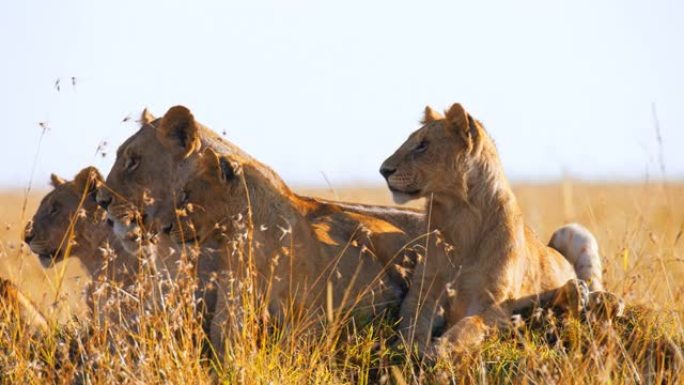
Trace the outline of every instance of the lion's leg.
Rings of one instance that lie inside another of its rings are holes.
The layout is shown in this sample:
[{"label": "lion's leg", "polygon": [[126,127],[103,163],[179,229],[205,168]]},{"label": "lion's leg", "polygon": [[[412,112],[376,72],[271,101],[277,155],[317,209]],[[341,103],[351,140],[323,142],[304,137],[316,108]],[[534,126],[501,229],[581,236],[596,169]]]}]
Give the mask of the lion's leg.
[{"label": "lion's leg", "polygon": [[453,355],[457,355],[478,347],[484,340],[488,332],[493,329],[510,323],[511,311],[508,306],[501,306],[495,305],[481,313],[465,317],[452,326],[448,331],[435,342],[430,353],[434,354],[436,358],[448,358]]},{"label": "lion's leg", "polygon": [[224,281],[229,281],[228,277],[223,277],[226,279],[218,281],[216,292],[216,301],[215,310],[210,325],[209,338],[218,360],[223,362],[227,344],[235,341],[244,319],[242,298],[233,291],[234,287]]},{"label": "lion's leg", "polygon": [[615,294],[605,291],[597,291],[589,293],[588,298],[587,310],[593,315],[601,319],[611,319],[615,317],[620,317],[624,314],[625,305],[624,301]]},{"label": "lion's leg", "polygon": [[227,337],[226,333],[227,329],[230,329],[230,325],[228,325],[228,307],[225,288],[220,288],[217,292],[216,304],[215,311],[211,319],[209,336],[213,348],[219,361],[223,361],[223,357],[225,350],[225,345]]},{"label": "lion's leg", "polygon": [[619,317],[623,314],[625,305],[623,301],[619,297],[612,293],[604,291],[596,291],[590,292],[588,286],[583,280],[577,279],[572,279],[563,286],[556,290],[551,301],[550,306],[564,309],[575,315],[587,311],[597,318],[608,319],[615,317]]},{"label": "lion's leg", "polygon": [[446,250],[431,236],[428,242],[428,248],[425,256],[419,256],[417,265],[412,276],[409,290],[400,309],[400,317],[399,332],[403,341],[411,349],[416,349],[418,355],[422,356],[426,349],[431,343],[434,330],[442,326],[446,321],[445,309],[448,298],[446,292],[447,284],[450,280],[452,275],[450,262]]},{"label": "lion's leg", "polygon": [[441,275],[432,275],[428,277],[425,271],[425,266],[421,264],[415,271],[409,291],[402,304],[400,312],[399,334],[408,347],[417,349],[418,355],[422,355],[431,341],[433,330],[444,322],[443,310],[443,306],[446,301],[445,291],[446,279]]},{"label": "lion's leg", "polygon": [[[479,346],[484,339],[488,331],[510,323],[512,310],[520,307],[520,301],[512,301],[505,304],[493,305],[481,313],[465,317],[448,330],[435,344],[433,353],[440,357],[446,357],[452,354],[458,354]],[[569,312],[578,315],[586,309],[590,300],[590,295],[587,283],[579,279],[571,279],[566,284],[552,292],[552,295],[547,305],[564,309]],[[597,295],[597,300],[604,297]]]},{"label": "lion's leg", "polygon": [[571,314],[578,315],[585,310],[589,301],[589,289],[585,281],[580,279],[571,279],[566,284],[555,290],[555,291],[549,305],[556,308],[560,308],[570,312]]}]

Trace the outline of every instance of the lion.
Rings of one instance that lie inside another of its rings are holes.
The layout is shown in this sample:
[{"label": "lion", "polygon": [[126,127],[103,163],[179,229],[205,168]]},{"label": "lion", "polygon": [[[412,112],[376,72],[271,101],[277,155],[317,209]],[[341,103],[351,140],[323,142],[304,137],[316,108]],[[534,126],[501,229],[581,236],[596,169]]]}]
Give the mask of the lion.
[{"label": "lion", "polygon": [[[331,308],[338,314],[353,313],[355,319],[372,319],[393,306],[397,308],[403,296],[402,284],[391,276],[392,266],[378,256],[382,254],[373,240],[374,234],[398,233],[399,229],[390,223],[380,219],[353,212],[346,212],[336,205],[295,194],[280,180],[265,172],[262,164],[233,155],[219,155],[209,147],[199,155],[197,173],[187,181],[174,204],[167,207],[163,227],[179,244],[196,243],[205,248],[224,250],[226,264],[221,268],[233,274],[238,270],[239,258],[252,253],[253,265],[258,281],[259,295],[264,297],[269,318],[280,324],[293,317],[290,309],[300,309],[308,315],[323,314]],[[235,310],[227,311],[225,306],[231,290],[221,288],[211,333],[211,341],[220,353],[226,336],[222,333],[235,329],[226,326],[226,322],[240,323]],[[231,240],[244,233],[248,233],[248,242],[237,244]],[[332,288],[332,298],[326,297],[326,284]]]},{"label": "lion", "polygon": [[[138,254],[127,251],[112,230],[106,219],[106,211],[95,202],[96,188],[105,181],[95,167],[88,167],[81,170],[72,181],[67,181],[53,174],[50,181],[54,189],[44,197],[32,219],[27,225],[24,232],[24,240],[36,255],[44,268],[53,268],[66,258],[73,258],[79,261],[89,275],[83,295],[93,321],[98,315],[100,320],[120,321],[129,322],[136,309],[124,309],[123,318],[119,318],[118,309],[105,310],[105,304],[110,302],[112,293],[120,293],[128,290],[139,281],[141,272],[148,273],[163,277],[174,277],[179,253],[175,252],[170,243],[158,240],[156,246],[163,245],[162,247],[148,248]],[[121,289],[114,288],[111,294],[102,288],[103,282],[109,287],[113,285]],[[149,295],[147,299],[151,305],[157,298]]]},{"label": "lion", "polygon": [[53,174],[50,179],[53,189],[42,199],[36,212],[26,226],[24,232],[24,241],[38,257],[43,267],[49,267],[61,261],[67,256],[77,256],[86,269],[92,274],[96,274],[106,259],[102,254],[101,248],[108,244],[117,255],[126,255],[111,230],[106,224],[105,211],[98,206],[95,200],[96,187],[103,179],[95,167],[86,167],[79,172],[72,181],[67,181]]},{"label": "lion", "polygon": [[[182,106],[174,106],[160,120],[145,111],[141,119],[141,128],[117,149],[117,157],[104,186],[98,190],[97,198],[100,205],[107,209],[109,219],[113,221],[115,231],[129,250],[135,250],[146,242],[150,234],[164,234],[163,213],[178,200],[178,196],[187,182],[199,171],[204,149],[209,148],[219,155],[228,157],[259,171],[265,184],[278,187],[270,193],[278,197],[278,201],[289,202],[293,198],[300,207],[299,219],[303,215],[306,225],[302,242],[313,243],[304,247],[316,250],[322,249],[320,243],[330,242],[330,247],[346,244],[349,240],[336,239],[339,235],[329,233],[342,218],[353,226],[364,227],[377,259],[372,269],[384,268],[391,284],[405,292],[408,286],[407,279],[417,254],[411,244],[425,235],[425,214],[416,210],[318,200],[297,195],[290,191],[275,172],[211,130],[198,123],[190,111]],[[201,281],[222,269],[219,259],[198,260]],[[260,196],[261,201],[252,202],[262,209],[268,207],[265,196]],[[314,259],[305,263],[324,263],[315,259],[318,252],[304,258]],[[355,266],[350,270],[341,271],[342,276],[349,277],[354,273]],[[317,227],[315,237],[307,233],[315,222]],[[334,292],[334,298],[341,298],[344,293]],[[319,272],[325,271],[325,265],[319,265]],[[262,225],[255,222],[256,229]]]},{"label": "lion", "polygon": [[[77,258],[89,275],[91,280],[88,285],[104,277],[119,281],[125,285],[130,285],[135,278],[138,265],[136,256],[126,251],[113,233],[111,227],[107,225],[105,211],[98,206],[95,200],[96,187],[104,180],[95,167],[86,167],[79,172],[72,181],[67,181],[53,174],[50,179],[53,189],[41,201],[31,221],[28,222],[24,231],[24,241],[38,258],[42,266],[47,269],[53,267],[68,257]],[[87,294],[85,299],[91,309],[95,304],[91,302],[92,296]]]},{"label": "lion", "polygon": [[[140,117],[141,128],[118,148],[115,162],[107,177],[106,183],[97,193],[98,203],[107,210],[109,219],[114,223],[114,230],[127,248],[134,251],[146,241],[146,237],[157,232],[154,221],[160,206],[173,202],[178,191],[195,172],[197,168],[196,162],[203,148],[210,148],[222,155],[233,155],[260,165],[264,173],[275,179],[280,179],[274,171],[254,159],[240,148],[196,121],[190,110],[182,106],[174,106],[161,118],[156,118],[145,109]],[[425,232],[425,216],[420,210],[319,200],[336,206],[347,212],[365,215],[389,222],[403,232],[386,241],[382,239],[376,240],[389,243],[387,254],[394,255],[410,240]]]},{"label": "lion", "polygon": [[31,300],[22,294],[20,290],[11,282],[0,277],[0,319],[5,320],[18,320],[28,327],[31,332],[35,333],[48,331],[48,321],[37,308]]},{"label": "lion", "polygon": [[[384,176],[396,202],[401,203],[422,197],[427,198],[426,208],[430,216],[430,230],[440,234],[430,239],[428,255],[416,269],[409,292],[402,306],[400,329],[409,344],[415,343],[420,353],[443,355],[461,352],[480,343],[489,329],[508,321],[512,312],[536,301],[569,302],[568,306],[575,307],[582,298],[583,282],[576,279],[588,280],[593,288],[601,289],[602,270],[597,248],[594,243],[582,253],[575,250],[576,246],[562,239],[578,230],[572,228],[560,232],[555,239],[558,247],[569,252],[566,256],[540,242],[525,223],[515,197],[504,174],[494,143],[481,124],[456,103],[443,116],[429,107],[425,109],[422,125],[381,166],[380,173]],[[432,325],[435,314],[443,309],[446,332],[433,344]],[[586,230],[586,241],[595,243],[593,236]]]}]

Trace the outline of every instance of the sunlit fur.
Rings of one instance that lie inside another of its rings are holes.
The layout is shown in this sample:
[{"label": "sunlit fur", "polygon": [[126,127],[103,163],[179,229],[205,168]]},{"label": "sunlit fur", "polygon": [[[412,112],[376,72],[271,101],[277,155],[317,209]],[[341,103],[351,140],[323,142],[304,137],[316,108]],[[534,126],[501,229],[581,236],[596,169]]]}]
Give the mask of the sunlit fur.
[{"label": "sunlit fur", "polygon": [[[138,269],[138,261],[135,255],[126,252],[105,221],[105,211],[95,203],[95,190],[102,179],[96,168],[88,167],[79,172],[72,182],[52,176],[54,189],[43,198],[32,220],[25,229],[26,240],[33,252],[38,255],[44,267],[48,268],[68,257],[78,259],[94,281],[102,276],[112,280],[118,280],[125,286],[132,282]],[[89,302],[92,298],[88,290],[85,300]],[[81,293],[70,293],[70,295],[81,295]],[[91,307],[97,304],[90,303]]]},{"label": "sunlit fur", "polygon": [[[107,176],[106,184],[98,190],[98,201],[110,201],[107,211],[110,219],[119,224],[123,230],[118,234],[124,238],[126,246],[133,245],[148,233],[158,231],[154,222],[159,206],[173,202],[176,194],[188,179],[197,170],[196,162],[202,149],[210,148],[219,154],[239,157],[260,165],[263,173],[274,179],[280,179],[273,170],[255,160],[240,148],[196,121],[190,111],[182,106],[174,106],[162,118],[154,119],[146,109],[140,119],[142,127],[119,147],[114,165]],[[407,238],[425,232],[424,215],[417,210],[349,203],[326,201],[331,204],[339,206],[342,210],[371,216],[388,221],[405,232]],[[132,169],[125,166],[135,164]]]},{"label": "sunlit fur", "polygon": [[[574,268],[563,255],[541,243],[525,224],[514,195],[504,174],[494,143],[481,124],[467,113],[460,104],[454,104],[443,116],[428,107],[425,112],[422,127],[413,133],[399,149],[383,163],[383,169],[392,171],[387,180],[389,188],[401,199],[427,198],[427,209],[431,214],[431,229],[441,232],[441,237],[435,237],[424,263],[420,264],[413,277],[412,288],[402,307],[402,322],[400,326],[408,339],[416,342],[421,350],[429,349],[434,315],[440,308],[445,311],[447,330],[434,347],[442,354],[461,351],[480,342],[488,329],[506,321],[511,311],[551,293],[577,277]],[[600,273],[596,278],[600,282]]]},{"label": "sunlit fur", "polygon": [[114,248],[118,243],[112,241],[112,230],[105,225],[105,212],[96,205],[94,194],[98,183],[102,180],[100,175],[96,169],[91,166],[80,171],[72,181],[65,181],[55,176],[52,177],[53,190],[48,193],[41,201],[39,206],[32,219],[25,228],[25,238],[32,251],[39,256],[42,263],[46,267],[62,260],[67,255],[82,255],[87,259],[82,262],[92,271],[95,267],[89,263],[100,247],[107,243],[112,243]]},{"label": "sunlit fur", "polygon": [[48,322],[41,313],[29,299],[22,294],[14,284],[7,280],[0,278],[0,319],[5,320],[11,320],[17,317],[19,321],[28,327],[31,332],[45,332],[48,326]]},{"label": "sunlit fur", "polygon": [[[153,120],[146,112],[141,129],[121,145],[117,152],[117,158],[104,186],[98,190],[98,202],[108,202],[108,215],[115,223],[119,222],[136,238],[139,234],[162,233],[171,221],[163,214],[176,203],[184,186],[200,169],[204,151],[209,148],[221,156],[229,157],[255,172],[247,172],[246,176],[258,175],[260,182],[249,188],[263,187],[254,197],[254,216],[258,217],[263,212],[278,213],[276,202],[287,202],[291,207],[285,210],[299,217],[292,219],[291,227],[304,226],[306,231],[297,229],[292,240],[298,245],[304,243],[316,252],[298,252],[298,261],[309,266],[321,257],[320,248],[327,247],[326,258],[351,242],[354,234],[358,239],[362,233],[368,239],[367,246],[372,263],[361,270],[361,275],[354,284],[368,286],[374,284],[376,276],[380,274],[386,285],[400,288],[393,295],[395,305],[408,284],[406,278],[415,259],[413,249],[407,248],[425,232],[424,215],[415,210],[325,201],[299,196],[290,191],[274,171],[254,159],[239,148],[197,122],[186,107],[178,106],[171,108],[162,118]],[[200,277],[207,277],[222,269],[215,257],[198,263]],[[278,234],[280,227],[287,229],[287,223],[276,215],[272,220],[255,225],[258,230],[262,224],[270,229],[271,234]],[[196,236],[192,230],[183,232],[184,239],[189,240]],[[335,298],[343,297],[338,289],[345,284],[335,287]],[[343,279],[349,279],[349,268],[342,271]],[[361,250],[361,246],[354,246],[345,253]],[[218,191],[221,187],[215,184],[210,191]],[[282,245],[268,252],[274,253],[281,249]],[[205,208],[203,215],[212,214]],[[136,217],[140,221],[131,221],[130,217]],[[319,268],[317,275],[325,273]],[[309,290],[321,290],[318,286]],[[347,258],[344,264],[351,265]]]},{"label": "sunlit fur", "polygon": [[[281,322],[292,317],[288,312],[291,308],[300,309],[310,316],[317,314],[323,315],[327,305],[326,284],[331,283],[334,310],[343,313],[352,310],[357,319],[370,319],[392,307],[398,307],[404,292],[403,271],[396,266],[411,261],[393,260],[402,247],[403,231],[388,221],[375,217],[343,210],[334,204],[296,195],[273,173],[267,172],[261,164],[236,156],[219,156],[210,148],[200,155],[198,171],[185,185],[181,195],[184,199],[168,209],[167,225],[177,242],[197,241],[204,247],[226,250],[225,264],[219,269],[235,273],[239,257],[252,254],[258,282],[256,286],[261,293],[269,292],[266,299],[269,316]],[[224,322],[237,315],[221,309],[226,301],[219,301],[211,339],[220,347]],[[237,246],[231,239],[243,232],[248,232],[249,242]],[[387,247],[393,243],[392,255],[377,247]]]}]

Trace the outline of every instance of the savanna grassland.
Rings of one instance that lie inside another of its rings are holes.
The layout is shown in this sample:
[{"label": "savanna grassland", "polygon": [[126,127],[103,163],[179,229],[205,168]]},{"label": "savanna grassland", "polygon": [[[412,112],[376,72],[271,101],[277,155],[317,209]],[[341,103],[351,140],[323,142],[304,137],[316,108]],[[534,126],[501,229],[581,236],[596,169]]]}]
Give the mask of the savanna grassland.
[{"label": "savanna grassland", "polygon": [[[434,366],[421,365],[393,347],[391,323],[377,321],[366,327],[345,323],[332,314],[321,328],[311,328],[311,323],[294,324],[285,329],[263,327],[257,322],[244,327],[228,349],[224,364],[215,362],[203,341],[202,327],[193,317],[193,309],[182,301],[141,317],[139,327],[127,328],[98,323],[86,326],[72,319],[86,311],[80,289],[86,280],[77,264],[67,260],[46,272],[21,243],[22,228],[36,208],[42,193],[30,193],[25,210],[22,191],[0,193],[0,275],[16,283],[54,323],[48,331],[33,335],[6,311],[0,321],[0,369],[3,383],[142,383],[208,383],[216,379],[226,383],[300,384],[431,383],[438,381],[461,383],[580,384],[619,384],[682,383],[684,326],[684,183],[594,184],[567,181],[554,184],[517,184],[514,188],[528,224],[546,241],[560,224],[577,221],[588,227],[598,238],[603,258],[606,288],[622,297],[627,305],[624,316],[607,320],[538,313],[526,320],[527,327],[507,328],[491,336],[479,350],[452,362],[439,362]],[[335,191],[324,189],[299,189],[303,193],[348,201],[391,204],[385,188],[342,188]],[[258,319],[259,305],[248,307]],[[316,334],[308,333],[309,329],[324,330]]]}]

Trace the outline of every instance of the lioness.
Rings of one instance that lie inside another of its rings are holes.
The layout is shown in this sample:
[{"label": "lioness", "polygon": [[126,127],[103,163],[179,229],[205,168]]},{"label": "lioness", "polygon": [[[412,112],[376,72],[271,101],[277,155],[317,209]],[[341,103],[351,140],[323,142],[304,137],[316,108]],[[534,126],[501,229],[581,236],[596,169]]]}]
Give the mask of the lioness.
[{"label": "lioness", "polygon": [[[198,156],[203,148],[210,148],[220,155],[234,155],[260,166],[264,174],[274,179],[280,179],[274,171],[254,159],[237,146],[226,140],[215,132],[197,122],[189,110],[181,105],[169,109],[163,117],[158,119],[145,110],[140,118],[141,128],[118,148],[116,160],[107,177],[106,185],[98,191],[97,197],[99,204],[107,209],[109,219],[113,221],[115,231],[128,249],[135,250],[150,232],[156,232],[154,221],[160,206],[174,201],[175,196],[188,179],[196,172]],[[404,245],[415,237],[419,237],[425,230],[424,214],[417,210],[319,200],[336,206],[347,212],[362,214],[387,221],[402,231],[377,240],[387,247],[385,254],[392,256],[400,251]]]},{"label": "lioness", "polygon": [[[54,189],[44,197],[32,219],[25,228],[24,240],[38,257],[43,267],[48,268],[60,262],[66,257],[76,258],[90,275],[89,279],[83,280],[89,287],[83,292],[92,316],[103,320],[106,315],[111,320],[120,315],[124,316],[123,320],[128,321],[131,309],[105,309],[105,304],[113,300],[107,290],[97,290],[104,281],[109,286],[114,286],[113,293],[123,293],[139,280],[142,266],[150,273],[164,278],[175,273],[171,271],[176,265],[177,255],[172,247],[156,247],[138,255],[127,251],[107,223],[105,210],[98,206],[95,200],[97,186],[105,181],[94,167],[87,167],[80,171],[72,181],[66,181],[52,174],[51,181]],[[151,304],[155,296],[149,293],[146,299]],[[93,294],[96,290],[98,294],[96,299]],[[170,246],[162,241],[163,245]]]},{"label": "lioness", "polygon": [[[77,258],[89,274],[92,282],[102,278],[121,281],[126,286],[134,280],[138,265],[136,256],[126,252],[105,221],[105,211],[98,206],[95,200],[96,186],[104,180],[93,166],[81,170],[72,181],[67,181],[53,174],[50,181],[54,189],[44,197],[32,219],[27,225],[24,232],[24,240],[39,259],[44,268],[52,267],[67,257]],[[87,294],[85,299],[92,309],[91,296]]]},{"label": "lioness", "polygon": [[[461,351],[480,342],[488,328],[507,321],[511,312],[545,296],[556,295],[557,299],[567,299],[565,290],[555,291],[562,287],[572,290],[579,285],[573,263],[581,257],[577,254],[565,256],[540,242],[525,224],[515,197],[503,172],[495,146],[481,124],[473,118],[457,102],[442,116],[427,106],[422,127],[412,134],[400,148],[382,164],[380,171],[385,178],[396,202],[401,203],[422,197],[428,198],[427,209],[431,214],[430,229],[439,231],[445,243],[432,242],[424,262],[416,269],[409,293],[401,309],[401,328],[422,352],[430,344],[432,320],[437,309],[444,308],[447,330],[434,347],[439,354]],[[597,252],[582,258],[579,278],[591,281],[595,288],[601,288],[600,260]],[[560,235],[556,242],[562,243]]]},{"label": "lioness", "polygon": [[[129,255],[123,251],[118,240],[114,237],[110,227],[105,224],[105,213],[96,203],[95,194],[98,183],[103,180],[95,167],[88,167],[81,170],[72,181],[67,181],[53,174],[50,179],[53,189],[42,199],[36,212],[24,231],[24,241],[37,256],[44,267],[49,267],[59,262],[66,256],[77,256],[89,272],[96,276],[106,260],[101,249],[107,245],[112,248],[112,252],[125,258]],[[132,262],[123,260],[116,263],[132,264]]]},{"label": "lioness", "polygon": [[[190,111],[182,106],[171,107],[161,119],[156,119],[145,110],[141,119],[142,127],[119,147],[116,160],[107,178],[106,185],[98,191],[98,202],[107,209],[108,217],[113,221],[115,231],[129,249],[135,250],[149,233],[160,232],[157,222],[160,208],[173,203],[176,196],[191,176],[197,172],[201,149],[210,148],[220,155],[234,156],[259,168],[264,177],[284,186],[276,173],[209,129],[196,122]],[[378,252],[377,257],[384,265],[397,264],[408,268],[415,258],[412,251],[404,247],[424,232],[424,215],[416,210],[387,208],[386,207],[332,202],[320,200],[319,211],[312,210],[326,216],[329,210],[335,210],[372,218],[392,224],[392,231],[372,233],[371,237]],[[395,280],[405,286],[404,277],[394,276]],[[216,271],[213,266],[204,267],[199,270]]]},{"label": "lioness", "polygon": [[[199,156],[197,173],[189,179],[178,196],[178,202],[168,208],[164,227],[179,243],[198,242],[204,247],[226,250],[227,264],[222,268],[234,275],[238,271],[239,259],[252,252],[253,264],[260,293],[266,301],[269,316],[280,322],[292,318],[291,309],[298,309],[309,315],[322,314],[328,304],[338,314],[344,314],[346,310],[353,309],[357,319],[368,319],[391,306],[398,306],[403,293],[401,285],[387,275],[388,260],[382,261],[372,239],[373,234],[396,233],[401,232],[389,222],[357,213],[347,212],[332,204],[296,195],[279,179],[265,173],[262,165],[235,155],[218,155],[208,147]],[[212,327],[212,342],[221,351],[224,338],[221,333],[227,320],[240,324],[234,308],[230,315],[224,308],[226,301],[222,296],[231,296],[230,290],[223,288],[219,293],[218,306]],[[238,244],[232,240],[243,233],[243,229],[249,234],[249,241]],[[333,298],[326,297],[326,284],[331,285]],[[245,221],[254,227],[244,229]],[[177,219],[176,214],[179,210],[183,213]]]}]

